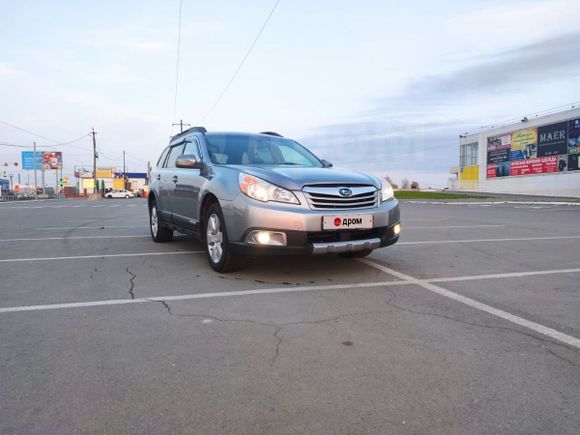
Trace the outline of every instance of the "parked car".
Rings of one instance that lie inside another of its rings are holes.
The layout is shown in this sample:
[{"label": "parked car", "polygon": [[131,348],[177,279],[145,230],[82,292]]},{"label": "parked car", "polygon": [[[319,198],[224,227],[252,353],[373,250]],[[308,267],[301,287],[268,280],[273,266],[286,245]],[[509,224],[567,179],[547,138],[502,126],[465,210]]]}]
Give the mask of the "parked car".
[{"label": "parked car", "polygon": [[105,198],[110,198],[108,199],[115,198],[132,198],[134,197],[134,193],[128,190],[122,189],[115,189],[105,193]]},{"label": "parked car", "polygon": [[172,241],[174,231],[196,235],[205,245],[210,266],[218,272],[228,272],[243,266],[248,256],[279,254],[315,254],[338,253],[346,257],[364,257],[377,248],[393,244],[399,239],[400,225],[399,206],[387,181],[360,172],[333,168],[331,163],[318,158],[303,146],[274,132],[265,132],[260,134],[208,132],[202,127],[194,127],[174,137],[162,153],[152,173],[148,200],[151,236],[156,243]]}]

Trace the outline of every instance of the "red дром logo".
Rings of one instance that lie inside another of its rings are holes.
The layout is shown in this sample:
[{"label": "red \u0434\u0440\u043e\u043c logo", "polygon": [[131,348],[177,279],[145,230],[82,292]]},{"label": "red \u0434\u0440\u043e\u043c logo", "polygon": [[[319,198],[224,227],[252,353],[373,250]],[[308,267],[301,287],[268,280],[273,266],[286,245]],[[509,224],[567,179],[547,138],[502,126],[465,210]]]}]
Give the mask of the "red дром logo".
[{"label": "red \u0434\u0440\u043e\u043c logo", "polygon": [[334,223],[337,227],[341,225],[342,221],[342,219],[338,217],[334,219]]}]

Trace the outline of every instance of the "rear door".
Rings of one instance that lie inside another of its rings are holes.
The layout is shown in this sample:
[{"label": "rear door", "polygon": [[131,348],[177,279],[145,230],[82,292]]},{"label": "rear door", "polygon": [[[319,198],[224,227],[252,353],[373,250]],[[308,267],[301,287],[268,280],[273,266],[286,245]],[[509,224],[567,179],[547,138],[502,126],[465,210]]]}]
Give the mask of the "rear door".
[{"label": "rear door", "polygon": [[[200,169],[180,168],[176,168],[176,174],[178,179],[175,186],[173,201],[174,211],[174,220],[176,224],[192,230],[198,230],[199,224],[199,218],[197,215],[199,200],[199,194],[205,178],[201,176]],[[183,150],[183,155],[193,155],[199,163],[202,161],[199,139],[195,136],[188,137]]]}]

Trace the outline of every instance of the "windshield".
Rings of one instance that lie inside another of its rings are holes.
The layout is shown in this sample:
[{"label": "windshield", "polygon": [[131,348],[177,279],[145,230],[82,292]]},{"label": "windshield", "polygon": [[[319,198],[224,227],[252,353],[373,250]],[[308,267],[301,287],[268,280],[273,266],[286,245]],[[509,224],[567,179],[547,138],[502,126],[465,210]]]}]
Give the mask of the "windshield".
[{"label": "windshield", "polygon": [[283,165],[309,167],[323,167],[322,163],[308,150],[296,142],[292,140],[275,136],[251,134],[216,134],[208,133],[206,139],[211,160],[214,164],[243,165]]}]

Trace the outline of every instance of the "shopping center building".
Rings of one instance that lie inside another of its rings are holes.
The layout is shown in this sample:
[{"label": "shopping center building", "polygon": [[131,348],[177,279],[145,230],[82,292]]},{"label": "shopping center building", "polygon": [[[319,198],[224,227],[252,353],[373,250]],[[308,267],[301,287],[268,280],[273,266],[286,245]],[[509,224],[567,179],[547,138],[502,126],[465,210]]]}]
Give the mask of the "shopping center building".
[{"label": "shopping center building", "polygon": [[516,123],[483,129],[477,133],[460,135],[460,160],[458,174],[458,188],[464,190],[504,193],[513,193],[570,196],[580,197],[580,173],[578,159],[580,152],[580,107],[541,116],[525,117]]}]

